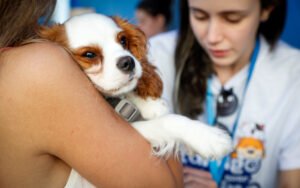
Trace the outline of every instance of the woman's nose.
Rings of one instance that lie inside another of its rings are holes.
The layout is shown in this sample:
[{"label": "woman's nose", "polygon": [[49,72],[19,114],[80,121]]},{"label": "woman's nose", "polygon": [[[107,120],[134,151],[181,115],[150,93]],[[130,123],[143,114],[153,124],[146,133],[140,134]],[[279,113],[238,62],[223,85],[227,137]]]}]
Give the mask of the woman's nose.
[{"label": "woman's nose", "polygon": [[221,42],[223,38],[223,34],[221,22],[220,24],[218,20],[211,20],[208,25],[207,32],[207,40],[209,44],[215,44]]}]

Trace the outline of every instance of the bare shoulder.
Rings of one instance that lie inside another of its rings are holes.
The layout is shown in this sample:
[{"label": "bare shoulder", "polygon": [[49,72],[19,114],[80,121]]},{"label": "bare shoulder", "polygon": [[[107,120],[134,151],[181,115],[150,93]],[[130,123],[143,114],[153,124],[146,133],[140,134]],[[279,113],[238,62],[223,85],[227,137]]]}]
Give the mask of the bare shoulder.
[{"label": "bare shoulder", "polygon": [[[50,54],[56,53],[56,55],[59,54],[63,54],[67,52],[60,46],[54,43],[44,41],[46,42],[38,42],[32,43],[25,45],[17,47],[10,48],[10,49],[5,51],[9,52],[8,55],[9,56],[13,54],[13,57],[18,59],[18,58],[22,59],[26,58],[30,58],[29,59],[33,57],[37,58],[38,57],[42,58],[45,57],[53,57],[56,58]],[[16,56],[15,54],[17,53],[18,55]]]},{"label": "bare shoulder", "polygon": [[[94,95],[93,99],[101,100],[90,82],[65,50],[56,44],[46,43],[36,43],[11,49],[6,52],[1,54],[0,61],[0,91],[1,95],[0,104],[4,110],[0,111],[3,122],[7,122],[8,126],[19,126],[13,134],[18,134],[23,133],[25,138],[27,132],[34,135],[41,135],[41,137],[36,137],[36,143],[41,145],[46,139],[44,129],[51,127],[53,132],[55,127],[52,123],[61,125],[61,128],[68,130],[72,128],[72,113],[67,114],[63,111],[72,111],[76,106],[80,106],[80,102]],[[48,139],[55,142],[53,138]],[[41,147],[49,148],[49,146],[43,146]],[[71,122],[62,122],[67,120]],[[59,129],[54,130],[59,132]]]},{"label": "bare shoulder", "polygon": [[[0,58],[0,69],[1,73],[0,78],[2,84],[0,84],[0,89],[3,89],[7,92],[13,92],[12,94],[6,93],[9,95],[15,95],[16,98],[20,97],[27,98],[27,100],[36,95],[42,97],[48,97],[49,102],[51,99],[49,95],[44,95],[46,91],[51,93],[50,90],[57,91],[59,89],[61,94],[69,92],[67,88],[71,85],[78,85],[83,84],[91,90],[93,90],[92,85],[76,63],[65,49],[53,43],[47,42],[35,43],[11,49],[4,53]],[[37,91],[34,93],[31,91]]]},{"label": "bare shoulder", "polygon": [[59,46],[53,43],[47,42],[42,42],[40,43],[34,43],[19,47],[10,49],[2,55],[1,62],[1,69],[8,69],[8,71],[4,71],[8,74],[19,73],[17,72],[21,71],[23,76],[29,75],[36,76],[36,73],[40,73],[42,75],[44,71],[47,72],[55,71],[55,69],[68,69],[73,66],[75,68],[76,64],[69,55],[66,50]]}]

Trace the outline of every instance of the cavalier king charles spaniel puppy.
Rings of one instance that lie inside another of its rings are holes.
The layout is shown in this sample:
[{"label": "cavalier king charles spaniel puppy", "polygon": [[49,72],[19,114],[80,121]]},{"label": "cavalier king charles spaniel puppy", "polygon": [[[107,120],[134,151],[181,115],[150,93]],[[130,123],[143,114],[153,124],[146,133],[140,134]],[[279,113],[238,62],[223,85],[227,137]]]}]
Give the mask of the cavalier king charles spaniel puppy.
[{"label": "cavalier king charles spaniel puppy", "polygon": [[63,24],[58,24],[48,27],[44,27],[40,29],[40,36],[45,39],[55,42],[67,49],[75,60],[80,66],[87,76],[104,97],[119,97],[132,102],[139,110],[144,120],[132,122],[131,125],[143,136],[149,141],[153,149],[153,155],[166,157],[178,153],[180,143],[185,145],[189,151],[196,153],[205,158],[218,158],[222,157],[232,150],[232,144],[230,136],[224,131],[220,129],[206,125],[198,121],[190,119],[181,115],[171,114],[167,103],[161,98],[163,83],[154,66],[148,62],[147,55],[147,41],[143,32],[134,25],[118,17],[109,17],[101,14],[91,13],[72,17]]}]

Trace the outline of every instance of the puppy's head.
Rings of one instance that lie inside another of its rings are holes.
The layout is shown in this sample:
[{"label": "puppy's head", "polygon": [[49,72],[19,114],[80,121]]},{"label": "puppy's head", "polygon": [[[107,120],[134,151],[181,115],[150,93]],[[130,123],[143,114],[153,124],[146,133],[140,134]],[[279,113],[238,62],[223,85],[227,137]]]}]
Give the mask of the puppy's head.
[{"label": "puppy's head", "polygon": [[134,89],[142,76],[142,71],[150,68],[150,72],[155,72],[153,67],[147,62],[146,53],[146,39],[144,35],[139,29],[125,21],[117,17],[113,18],[98,14],[87,14],[74,17],[70,19],[62,25],[55,25],[49,28],[42,28],[40,32],[41,37],[58,43],[62,45],[71,52],[74,58],[82,68],[87,75],[100,91],[106,95],[115,96],[125,93]]}]

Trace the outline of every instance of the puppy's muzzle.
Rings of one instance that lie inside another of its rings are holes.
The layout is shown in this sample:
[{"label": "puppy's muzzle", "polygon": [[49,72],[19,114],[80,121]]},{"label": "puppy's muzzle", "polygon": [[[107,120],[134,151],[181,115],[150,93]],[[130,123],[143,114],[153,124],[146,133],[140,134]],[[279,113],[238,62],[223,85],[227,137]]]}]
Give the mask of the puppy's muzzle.
[{"label": "puppy's muzzle", "polygon": [[133,72],[135,68],[135,62],[133,58],[129,56],[125,56],[123,57],[122,57],[118,60],[117,65],[118,69],[122,71],[124,73],[129,74]]}]

